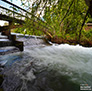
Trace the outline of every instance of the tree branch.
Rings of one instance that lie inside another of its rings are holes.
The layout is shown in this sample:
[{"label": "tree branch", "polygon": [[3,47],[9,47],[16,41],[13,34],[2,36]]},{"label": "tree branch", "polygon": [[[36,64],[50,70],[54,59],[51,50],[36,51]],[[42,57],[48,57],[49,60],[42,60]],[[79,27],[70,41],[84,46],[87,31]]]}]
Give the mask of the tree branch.
[{"label": "tree branch", "polygon": [[87,16],[89,12],[90,8],[88,8],[87,12],[84,18],[84,20],[82,24],[81,29],[79,31],[79,37],[78,41],[80,44],[81,32],[83,27],[85,23]]},{"label": "tree branch", "polygon": [[72,1],[66,13],[60,23],[60,27],[61,25],[61,24],[66,17],[72,5],[74,0],[72,0]]}]

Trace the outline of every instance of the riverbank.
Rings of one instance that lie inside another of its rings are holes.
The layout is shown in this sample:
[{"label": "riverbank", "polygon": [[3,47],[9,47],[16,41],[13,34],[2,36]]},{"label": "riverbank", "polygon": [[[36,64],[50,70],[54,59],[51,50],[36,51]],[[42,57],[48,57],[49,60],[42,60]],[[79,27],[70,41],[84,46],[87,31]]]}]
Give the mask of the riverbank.
[{"label": "riverbank", "polygon": [[55,37],[51,38],[46,37],[47,39],[48,40],[52,42],[53,43],[59,44],[63,44],[76,45],[78,44],[84,47],[92,47],[92,41],[90,40],[84,39],[80,40],[80,42],[76,39],[65,39],[60,37],[59,39],[59,37]]},{"label": "riverbank", "polygon": [[[41,36],[28,35],[26,34],[27,35],[16,33],[11,33],[15,35],[16,35],[17,40],[20,41],[24,42],[24,48],[28,47],[30,45],[31,48],[35,47],[36,45],[36,47],[41,45],[45,45],[43,46],[47,45],[51,45],[51,44],[50,42],[49,44],[49,41],[52,42],[52,45],[54,43],[58,44],[62,44],[77,45],[78,44],[85,47],[92,47],[92,41],[86,40],[81,40],[80,43],[75,39],[65,39],[60,37],[56,37],[50,38],[46,36],[45,37]],[[19,49],[15,47],[10,47],[12,46],[8,47],[1,47],[0,50],[0,54],[1,56],[4,55],[10,54],[15,52],[19,52]]]}]

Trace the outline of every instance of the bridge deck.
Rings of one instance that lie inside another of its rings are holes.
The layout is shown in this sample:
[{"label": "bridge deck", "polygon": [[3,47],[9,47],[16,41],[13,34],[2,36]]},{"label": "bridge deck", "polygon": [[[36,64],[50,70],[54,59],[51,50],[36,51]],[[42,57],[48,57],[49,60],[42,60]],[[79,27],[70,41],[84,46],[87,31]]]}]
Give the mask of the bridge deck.
[{"label": "bridge deck", "polygon": [[[15,11],[13,8],[12,10],[5,7],[6,6],[1,6],[0,4],[0,20],[10,21],[9,22],[10,25],[8,26],[0,26],[0,32],[2,32],[2,34],[6,35],[9,39],[10,40],[6,39],[4,40],[6,40],[5,42],[2,37],[2,39],[0,39],[0,47],[9,46],[14,46],[18,48],[19,48],[20,51],[23,51],[23,42],[19,41],[16,40],[16,35],[11,35],[10,30],[11,28],[18,27],[19,27],[24,24],[22,23],[25,23],[25,18],[29,18],[31,16],[27,14],[30,14],[25,10],[21,8],[16,5],[15,5],[10,2],[6,0],[0,0],[6,3],[11,5],[12,6],[16,8],[19,8],[17,9],[21,11]],[[13,25],[13,23],[19,23],[19,25],[15,25],[17,26]],[[4,31],[4,30],[8,30],[9,31]]]}]

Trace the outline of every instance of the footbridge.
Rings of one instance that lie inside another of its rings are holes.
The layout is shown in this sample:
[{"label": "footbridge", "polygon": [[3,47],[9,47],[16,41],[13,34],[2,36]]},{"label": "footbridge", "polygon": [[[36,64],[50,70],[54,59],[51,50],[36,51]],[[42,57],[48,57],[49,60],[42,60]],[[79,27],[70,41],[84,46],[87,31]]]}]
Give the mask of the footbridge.
[{"label": "footbridge", "polygon": [[7,26],[0,26],[0,31],[2,35],[4,35],[8,36],[8,39],[11,40],[13,45],[17,47],[22,51],[23,51],[23,42],[20,42],[16,41],[16,36],[15,35],[11,35],[11,29],[14,28],[22,26],[25,22],[25,19],[31,19],[32,16],[36,17],[35,16],[26,10],[10,2],[6,0],[1,0],[0,3],[0,20],[4,20],[9,22],[9,25]]}]

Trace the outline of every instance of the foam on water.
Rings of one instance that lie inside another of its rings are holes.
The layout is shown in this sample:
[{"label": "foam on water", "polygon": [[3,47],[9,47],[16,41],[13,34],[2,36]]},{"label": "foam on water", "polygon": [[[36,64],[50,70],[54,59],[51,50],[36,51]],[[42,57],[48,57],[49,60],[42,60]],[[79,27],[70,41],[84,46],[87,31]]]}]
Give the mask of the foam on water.
[{"label": "foam on water", "polygon": [[[76,81],[78,81],[79,80],[80,82],[79,77],[82,80],[84,72],[86,74],[90,74],[92,77],[92,64],[91,66],[92,62],[92,48],[87,48],[77,45],[78,46],[74,46],[66,44],[60,44],[62,45],[52,46],[41,48],[36,48],[33,50],[29,51],[30,55],[40,60],[40,62],[39,63],[37,62],[39,64],[42,66],[47,66],[48,68],[48,65],[50,69],[57,69],[58,72],[64,75],[67,75],[72,76],[72,78],[74,81],[73,76],[75,79],[74,75],[75,76],[77,76],[72,73],[77,73],[78,78],[76,77]],[[92,85],[91,79],[91,77],[89,81],[89,83],[90,81]],[[89,79],[89,78],[85,78],[85,80]]]},{"label": "foam on water", "polygon": [[[77,90],[74,88],[76,87],[75,84],[79,84],[77,85],[83,84],[87,84],[92,85],[92,48],[86,48],[78,45],[74,46],[66,44],[60,44],[62,45],[44,46],[46,47],[35,48],[31,48],[29,47],[22,53],[17,54],[17,55],[21,56],[20,55],[24,56],[19,60],[23,60],[22,61],[18,61],[13,64],[11,68],[6,68],[3,73],[8,76],[8,82],[6,77],[6,79],[3,83],[4,90],[7,91],[67,91],[73,86],[72,91],[76,91],[80,91],[79,86],[78,86]],[[12,90],[10,90],[9,85],[11,85]],[[17,84],[15,82],[17,78]],[[13,56],[16,55],[16,54],[13,54]],[[18,83],[20,85],[17,85]],[[11,55],[12,57],[12,54]]]}]

